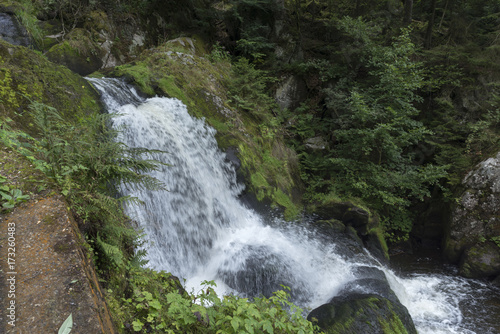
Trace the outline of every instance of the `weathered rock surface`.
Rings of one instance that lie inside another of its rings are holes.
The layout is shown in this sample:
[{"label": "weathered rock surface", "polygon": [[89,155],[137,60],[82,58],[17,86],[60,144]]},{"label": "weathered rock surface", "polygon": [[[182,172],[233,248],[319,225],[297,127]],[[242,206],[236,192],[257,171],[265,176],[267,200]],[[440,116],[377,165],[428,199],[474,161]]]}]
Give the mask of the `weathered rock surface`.
[{"label": "weathered rock surface", "polygon": [[466,277],[477,278],[494,276],[500,274],[500,247],[492,242],[479,242],[466,250],[462,257],[460,265],[460,274]]},{"label": "weathered rock surface", "polygon": [[307,87],[304,80],[297,76],[289,76],[283,79],[275,94],[275,98],[277,102],[281,109],[287,109],[292,110],[299,106],[300,101],[304,101],[307,96]]},{"label": "weathered rock surface", "polygon": [[92,73],[100,69],[103,65],[102,59],[104,55],[104,51],[100,47],[91,37],[89,33],[83,29],[75,29],[65,36],[64,41],[51,47],[46,55],[49,60],[57,64],[64,65],[74,72],[84,76]]},{"label": "weathered rock surface", "polygon": [[468,174],[463,181],[465,188],[458,202],[453,209],[449,225],[445,231],[444,252],[447,259],[453,262],[460,262],[460,273],[467,277],[480,277],[500,275],[500,249],[498,245],[500,241],[500,152],[496,157],[490,158],[477,165],[475,169]]}]

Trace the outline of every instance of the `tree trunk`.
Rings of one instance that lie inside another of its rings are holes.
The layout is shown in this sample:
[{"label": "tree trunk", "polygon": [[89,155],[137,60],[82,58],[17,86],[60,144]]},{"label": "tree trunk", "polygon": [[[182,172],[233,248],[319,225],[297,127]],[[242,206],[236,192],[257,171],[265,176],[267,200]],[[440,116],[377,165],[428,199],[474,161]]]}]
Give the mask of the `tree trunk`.
[{"label": "tree trunk", "polygon": [[413,2],[413,0],[405,0],[404,3],[404,15],[403,24],[406,26],[410,24],[412,20]]},{"label": "tree trunk", "polygon": [[437,0],[432,0],[432,4],[431,7],[432,13],[429,19],[426,33],[424,46],[426,49],[430,49],[432,40],[432,32],[434,24],[436,7]]}]

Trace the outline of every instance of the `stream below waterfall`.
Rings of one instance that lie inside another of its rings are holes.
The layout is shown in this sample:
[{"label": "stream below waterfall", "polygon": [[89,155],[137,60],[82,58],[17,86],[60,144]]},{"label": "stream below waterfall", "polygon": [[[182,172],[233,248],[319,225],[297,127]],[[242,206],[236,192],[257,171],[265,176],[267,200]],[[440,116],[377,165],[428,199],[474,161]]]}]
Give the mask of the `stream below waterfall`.
[{"label": "stream below waterfall", "polygon": [[113,121],[113,126],[123,128],[119,140],[130,146],[161,150],[166,153],[156,153],[154,158],[169,164],[150,174],[165,183],[168,191],[145,191],[123,186],[121,190],[124,195],[137,196],[145,205],[131,205],[126,208],[127,214],[135,220],[144,231],[149,264],[153,268],[167,271],[186,280],[187,290],[197,291],[202,280],[215,280],[219,293],[235,293],[245,296],[268,295],[283,284],[291,287],[293,302],[306,309],[314,309],[335,296],[348,282],[355,280],[361,267],[376,267],[384,272],[391,287],[412,317],[419,333],[500,333],[498,321],[500,314],[500,291],[485,282],[457,277],[452,269],[437,265],[418,267],[418,258],[398,261],[393,270],[384,267],[367,252],[342,235],[327,235],[311,228],[306,218],[299,222],[287,223],[277,214],[260,215],[243,203],[239,197],[245,187],[237,182],[234,166],[218,148],[215,138],[215,130],[205,124],[204,120],[191,118],[183,104],[176,99],[158,98],[143,99],[129,86],[116,79],[88,79],[101,92],[103,101],[109,112],[119,114]]}]

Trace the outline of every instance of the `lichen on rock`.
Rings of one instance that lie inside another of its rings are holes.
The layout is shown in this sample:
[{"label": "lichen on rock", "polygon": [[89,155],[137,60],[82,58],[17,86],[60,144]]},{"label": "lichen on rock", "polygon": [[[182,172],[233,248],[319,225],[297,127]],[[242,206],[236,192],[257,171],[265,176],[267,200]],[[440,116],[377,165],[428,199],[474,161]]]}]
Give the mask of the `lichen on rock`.
[{"label": "lichen on rock", "polygon": [[500,248],[495,242],[491,242],[500,236],[500,152],[494,157],[490,158],[478,164],[464,179],[462,183],[465,188],[453,209],[450,221],[445,232],[444,253],[449,261],[460,263],[460,274],[469,277],[484,277],[498,274],[497,264],[500,263]]}]

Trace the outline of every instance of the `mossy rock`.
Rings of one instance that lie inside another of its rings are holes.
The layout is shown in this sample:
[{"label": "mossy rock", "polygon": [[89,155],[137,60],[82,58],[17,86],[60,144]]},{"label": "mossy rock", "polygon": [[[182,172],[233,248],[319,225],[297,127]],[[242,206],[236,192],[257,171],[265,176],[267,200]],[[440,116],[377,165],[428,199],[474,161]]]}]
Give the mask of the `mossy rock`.
[{"label": "mossy rock", "polygon": [[375,215],[372,214],[370,210],[362,205],[355,204],[353,201],[347,200],[342,200],[339,198],[325,198],[324,200],[314,203],[309,206],[308,210],[318,215],[323,219],[336,219],[342,221],[345,225],[350,225],[357,229],[361,234],[365,234],[372,228],[378,226],[378,220]]},{"label": "mossy rock", "polygon": [[63,66],[55,65],[38,53],[21,46],[16,46],[0,40],[0,112],[3,117],[8,117],[14,120],[16,127],[31,134],[35,132],[28,107],[32,101],[42,102],[57,109],[67,121],[73,121],[101,111],[98,95],[91,85],[81,77]]},{"label": "mossy rock", "polygon": [[341,233],[345,232],[346,228],[346,227],[340,220],[334,219],[330,219],[328,220],[318,220],[313,223],[314,226],[316,226],[322,231],[326,234],[334,236],[339,233]]},{"label": "mossy rock", "polygon": [[460,275],[470,278],[492,277],[500,275],[500,248],[495,242],[479,242],[465,251],[460,262]]},{"label": "mossy rock", "polygon": [[103,64],[101,58],[103,52],[95,41],[92,40],[90,35],[86,30],[77,28],[73,30],[66,36],[64,41],[51,47],[46,56],[53,62],[67,67],[74,72],[84,76],[96,71],[101,68]]},{"label": "mossy rock", "polygon": [[477,277],[476,275],[484,270],[473,264],[478,261],[477,266],[484,260],[477,260],[482,257],[479,253],[485,251],[481,241],[497,239],[500,234],[500,170],[499,165],[500,153],[479,163],[462,181],[462,188],[459,194],[459,200],[453,205],[450,217],[445,228],[443,247],[443,251],[446,259],[455,263],[462,262],[465,266],[462,270],[463,275]]},{"label": "mossy rock", "polygon": [[358,240],[362,240],[363,245],[375,256],[380,260],[385,262],[389,260],[388,249],[387,244],[385,240],[383,231],[379,221],[379,217],[369,209],[362,205],[349,200],[343,200],[339,198],[327,195],[322,200],[312,204],[308,207],[308,211],[319,216],[320,220],[327,221],[335,220],[339,221],[346,226],[351,228],[356,233],[350,233]]},{"label": "mossy rock", "polygon": [[362,333],[407,334],[416,334],[417,332],[413,322],[406,308],[400,304],[375,294],[353,294],[345,296],[337,297],[333,298],[330,302],[315,309],[308,315],[307,319],[318,325],[326,334],[357,334]]}]

